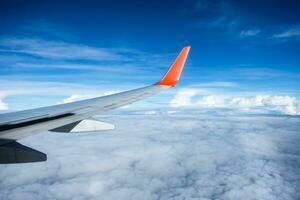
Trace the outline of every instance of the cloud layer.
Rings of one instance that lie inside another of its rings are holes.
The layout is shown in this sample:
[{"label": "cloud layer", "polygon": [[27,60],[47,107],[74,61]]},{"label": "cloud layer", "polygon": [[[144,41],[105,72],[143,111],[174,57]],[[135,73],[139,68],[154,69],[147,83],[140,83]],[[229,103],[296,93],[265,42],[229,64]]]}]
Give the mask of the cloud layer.
[{"label": "cloud layer", "polygon": [[156,115],[117,115],[105,116],[107,121],[114,121],[118,129],[101,133],[71,135],[47,133],[25,139],[22,143],[48,153],[48,161],[43,163],[0,166],[0,199],[103,199],[260,199],[299,199],[300,177],[299,126],[299,118],[293,117],[251,116],[242,115],[202,114],[191,114],[187,113],[179,115],[175,114],[169,115],[164,114]]}]

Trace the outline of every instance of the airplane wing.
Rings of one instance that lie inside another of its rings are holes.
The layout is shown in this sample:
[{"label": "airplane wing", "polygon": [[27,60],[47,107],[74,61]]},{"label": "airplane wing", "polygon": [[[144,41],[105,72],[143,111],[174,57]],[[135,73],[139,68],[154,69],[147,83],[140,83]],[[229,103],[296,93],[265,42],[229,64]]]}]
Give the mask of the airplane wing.
[{"label": "airplane wing", "polygon": [[20,144],[16,140],[48,130],[58,132],[84,132],[110,129],[114,126],[103,122],[100,122],[90,117],[126,105],[153,95],[175,86],[179,79],[191,46],[186,46],[181,51],[174,62],[171,66],[168,71],[160,81],[153,85],[137,89],[111,95],[100,97],[69,103],[45,107],[22,111],[3,114],[0,114],[0,163],[18,163],[44,161],[47,159],[45,154]]}]

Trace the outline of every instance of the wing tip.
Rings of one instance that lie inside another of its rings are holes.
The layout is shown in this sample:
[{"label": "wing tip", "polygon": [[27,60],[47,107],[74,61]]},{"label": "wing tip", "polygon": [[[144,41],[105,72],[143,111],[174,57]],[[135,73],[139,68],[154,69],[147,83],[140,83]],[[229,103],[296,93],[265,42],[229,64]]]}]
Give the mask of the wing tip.
[{"label": "wing tip", "polygon": [[190,45],[187,45],[183,47],[183,48],[180,52],[175,60],[167,72],[161,80],[157,83],[154,85],[164,86],[168,86],[172,87],[176,86],[176,85],[179,80],[183,69],[188,55],[189,51],[191,47]]}]

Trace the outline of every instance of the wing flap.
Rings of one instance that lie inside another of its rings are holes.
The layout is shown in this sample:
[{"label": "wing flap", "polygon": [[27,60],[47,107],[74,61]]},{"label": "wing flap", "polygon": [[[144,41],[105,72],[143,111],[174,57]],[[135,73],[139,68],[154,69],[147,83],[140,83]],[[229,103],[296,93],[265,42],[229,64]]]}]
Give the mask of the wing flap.
[{"label": "wing flap", "polygon": [[116,127],[112,124],[105,122],[100,121],[95,119],[86,119],[84,120],[83,120],[68,124],[51,130],[49,130],[53,132],[72,133],[76,133],[91,132],[107,130],[111,130],[115,128]]}]

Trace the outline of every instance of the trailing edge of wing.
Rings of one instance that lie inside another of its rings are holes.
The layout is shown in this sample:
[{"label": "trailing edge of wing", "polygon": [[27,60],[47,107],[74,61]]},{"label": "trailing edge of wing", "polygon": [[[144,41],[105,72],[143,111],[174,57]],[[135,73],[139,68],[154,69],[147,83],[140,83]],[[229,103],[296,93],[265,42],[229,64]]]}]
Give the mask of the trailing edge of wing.
[{"label": "trailing edge of wing", "polygon": [[163,86],[170,86],[174,87],[176,85],[180,78],[182,70],[183,70],[185,62],[187,58],[190,48],[190,46],[185,46],[181,51],[177,57],[174,62],[171,66],[168,71],[164,76],[156,85]]}]

